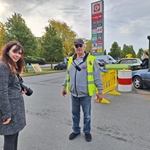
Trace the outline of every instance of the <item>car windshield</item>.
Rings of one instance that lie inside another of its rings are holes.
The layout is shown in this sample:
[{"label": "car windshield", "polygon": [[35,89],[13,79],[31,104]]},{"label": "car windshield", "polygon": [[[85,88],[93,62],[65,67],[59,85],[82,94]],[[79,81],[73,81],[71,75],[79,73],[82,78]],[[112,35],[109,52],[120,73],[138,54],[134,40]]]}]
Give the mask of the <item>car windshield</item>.
[{"label": "car windshield", "polygon": [[128,64],[139,63],[143,63],[139,60],[141,59],[123,59],[121,60],[117,63],[124,64]]}]

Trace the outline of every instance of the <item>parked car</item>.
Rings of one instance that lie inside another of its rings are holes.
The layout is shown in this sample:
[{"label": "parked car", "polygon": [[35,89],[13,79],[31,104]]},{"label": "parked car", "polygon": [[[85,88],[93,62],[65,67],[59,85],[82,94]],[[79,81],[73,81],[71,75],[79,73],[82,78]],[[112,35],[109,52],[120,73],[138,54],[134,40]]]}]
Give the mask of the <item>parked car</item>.
[{"label": "parked car", "polygon": [[138,70],[132,71],[132,82],[135,88],[138,89],[146,88],[150,88],[150,69],[140,69],[142,70]]},{"label": "parked car", "polygon": [[105,68],[107,68],[105,69],[109,71],[110,70],[116,70],[118,74],[119,69],[120,70],[131,70],[131,69],[130,65],[126,64],[106,64]]},{"label": "parked car", "polygon": [[54,66],[54,70],[62,70],[67,69],[67,63],[65,62],[62,62],[58,63],[58,64]]},{"label": "parked car", "polygon": [[131,70],[136,70],[141,69],[141,67],[142,61],[138,58],[124,58],[120,59],[117,63],[118,64],[129,64],[131,66]]},{"label": "parked car", "polygon": [[118,73],[118,70],[125,70],[123,69],[128,70],[136,70],[141,69],[141,63],[142,63],[140,59],[138,58],[124,58],[120,59],[116,64],[106,64],[106,70],[116,70]]},{"label": "parked car", "polygon": [[116,63],[116,60],[109,55],[97,55],[99,56],[95,56],[97,60],[105,62],[107,64],[112,64]]}]

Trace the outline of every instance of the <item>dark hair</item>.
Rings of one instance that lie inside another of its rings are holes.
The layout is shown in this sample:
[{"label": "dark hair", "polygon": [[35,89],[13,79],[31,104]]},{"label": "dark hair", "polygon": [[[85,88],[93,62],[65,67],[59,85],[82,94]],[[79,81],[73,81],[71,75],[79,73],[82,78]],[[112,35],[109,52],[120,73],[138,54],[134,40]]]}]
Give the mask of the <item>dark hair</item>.
[{"label": "dark hair", "polygon": [[[15,72],[13,71],[14,69],[12,68],[16,68],[18,73],[21,73],[24,67],[24,60],[23,56],[24,50],[20,43],[17,41],[11,41],[7,43],[6,43],[2,49],[2,61],[4,61],[8,66],[11,72]],[[10,57],[9,57],[8,53],[13,46],[15,46],[14,52],[15,50],[16,52],[21,50],[22,52],[21,58],[16,62],[16,65]],[[17,68],[15,67],[17,64]]]},{"label": "dark hair", "polygon": [[145,53],[148,57],[149,55],[147,51],[146,50]]}]

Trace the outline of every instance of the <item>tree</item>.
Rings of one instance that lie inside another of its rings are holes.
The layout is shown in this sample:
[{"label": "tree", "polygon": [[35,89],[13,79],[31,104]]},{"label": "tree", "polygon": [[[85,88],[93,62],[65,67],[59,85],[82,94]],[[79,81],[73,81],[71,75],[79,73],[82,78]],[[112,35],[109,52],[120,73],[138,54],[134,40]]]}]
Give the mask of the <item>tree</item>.
[{"label": "tree", "polygon": [[117,41],[116,43],[115,41],[112,45],[112,46],[109,53],[108,54],[112,56],[113,58],[117,58],[120,57],[121,49],[118,45]]},{"label": "tree", "polygon": [[51,70],[52,68],[52,62],[55,58],[56,60],[64,58],[62,57],[63,53],[63,48],[61,38],[57,36],[56,31],[56,29],[49,24],[49,25],[45,27],[45,31],[46,31],[44,35],[43,37],[42,35],[41,43],[43,51],[43,53],[45,57],[46,60],[51,62]]},{"label": "tree", "polygon": [[104,51],[104,55],[107,55],[106,48]]},{"label": "tree", "polygon": [[84,40],[85,42],[86,48],[86,52],[90,52],[88,53],[92,54],[92,41],[90,40]]},{"label": "tree", "polygon": [[6,40],[7,42],[12,40],[16,40],[20,42],[24,48],[25,52],[25,56],[29,55],[31,56],[36,55],[36,51],[35,51],[37,46],[36,43],[37,45],[36,39],[30,30],[27,26],[25,22],[25,21],[20,14],[18,14],[14,13],[11,18],[8,18],[6,24],[5,22],[6,32]]},{"label": "tree", "polygon": [[135,58],[136,56],[136,54],[134,50],[132,45],[129,45],[129,46],[125,44],[124,44],[123,48],[124,56],[125,58],[127,54],[132,54],[132,57]]},{"label": "tree", "polygon": [[6,43],[5,38],[5,31],[4,24],[0,22],[0,48]]},{"label": "tree", "polygon": [[77,34],[73,31],[71,30],[71,26],[70,28],[65,22],[56,21],[53,19],[51,20],[49,20],[49,22],[53,28],[54,27],[56,30],[56,32],[57,36],[61,38],[62,40],[63,47],[63,51],[64,57],[69,56],[71,56],[74,52],[74,48],[73,48],[75,37],[76,39]]},{"label": "tree", "polygon": [[136,56],[137,58],[141,58],[142,55],[144,51],[142,48],[140,48]]}]

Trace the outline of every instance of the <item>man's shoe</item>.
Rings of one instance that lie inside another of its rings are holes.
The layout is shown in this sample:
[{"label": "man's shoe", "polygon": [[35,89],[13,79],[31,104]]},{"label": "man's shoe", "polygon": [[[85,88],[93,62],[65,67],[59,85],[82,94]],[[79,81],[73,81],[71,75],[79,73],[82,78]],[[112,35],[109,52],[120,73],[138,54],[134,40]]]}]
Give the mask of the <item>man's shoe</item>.
[{"label": "man's shoe", "polygon": [[88,143],[89,142],[92,140],[92,137],[90,133],[89,134],[85,134],[85,139]]},{"label": "man's shoe", "polygon": [[69,137],[69,140],[72,140],[76,138],[76,136],[80,134],[81,133],[75,134],[77,133],[72,132]]}]

